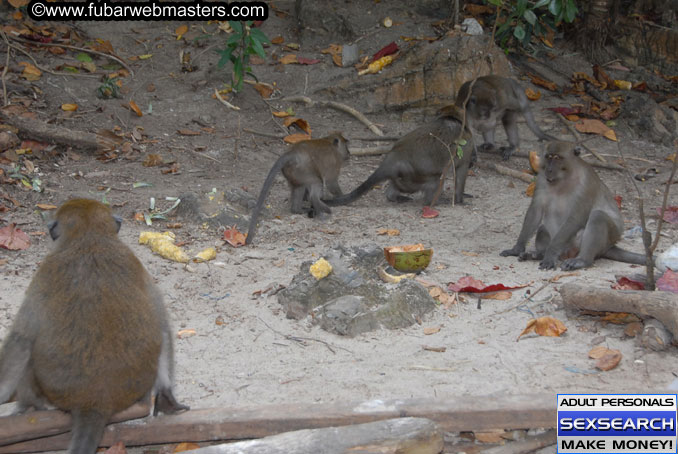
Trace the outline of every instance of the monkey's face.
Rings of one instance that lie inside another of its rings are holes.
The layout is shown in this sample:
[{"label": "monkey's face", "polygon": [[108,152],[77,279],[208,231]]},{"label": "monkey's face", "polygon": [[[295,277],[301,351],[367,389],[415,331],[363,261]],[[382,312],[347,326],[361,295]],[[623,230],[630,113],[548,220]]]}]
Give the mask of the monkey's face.
[{"label": "monkey's face", "polygon": [[467,109],[471,114],[471,116],[477,120],[481,121],[490,119],[494,105],[493,103],[486,98],[477,98],[476,96],[472,96],[469,100],[467,107]]},{"label": "monkey's face", "polygon": [[547,152],[544,157],[544,167],[543,171],[547,181],[551,184],[555,184],[563,178],[567,169],[565,162],[563,158],[559,153]]}]

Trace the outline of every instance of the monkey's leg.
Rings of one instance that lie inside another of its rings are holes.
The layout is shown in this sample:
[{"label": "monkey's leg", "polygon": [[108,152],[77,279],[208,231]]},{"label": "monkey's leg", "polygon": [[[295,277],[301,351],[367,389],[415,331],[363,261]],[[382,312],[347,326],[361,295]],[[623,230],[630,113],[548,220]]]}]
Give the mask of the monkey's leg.
[{"label": "monkey's leg", "polygon": [[336,180],[327,181],[326,183],[328,191],[335,197],[339,197],[339,196],[343,195],[343,193],[339,185],[337,180],[335,179]]},{"label": "monkey's leg", "polygon": [[[154,391],[156,395],[153,414],[156,415],[160,412],[168,414],[190,409],[188,406],[178,403],[172,392],[173,360],[173,345],[169,328],[165,327],[163,334],[163,340],[160,354],[158,362],[158,369]],[[162,304],[160,301],[156,304]]]},{"label": "monkey's leg", "polygon": [[561,227],[557,233],[555,233],[551,242],[545,250],[544,257],[540,263],[539,268],[543,270],[554,269],[559,258],[571,247],[576,236],[583,226],[576,220],[576,216],[570,216],[566,222]]},{"label": "monkey's leg", "polygon": [[0,352],[0,404],[8,401],[19,385],[26,373],[30,357],[31,345],[31,341],[25,337],[19,335],[14,332],[10,332]]},{"label": "monkey's leg", "polygon": [[562,264],[561,269],[566,271],[589,267],[593,265],[594,260],[605,253],[612,245],[610,241],[610,229],[616,228],[611,218],[604,212],[599,210],[591,211],[589,219],[584,230],[578,255],[574,258],[566,259]]},{"label": "monkey's leg", "polygon": [[71,413],[73,421],[72,436],[69,446],[68,454],[92,454],[96,452],[100,441],[103,435],[104,429],[109,417],[94,411],[73,410]]},{"label": "monkey's leg", "polygon": [[297,214],[305,213],[302,207],[306,190],[306,186],[297,186],[291,188],[291,212]]},{"label": "monkey's leg", "polygon": [[321,199],[322,191],[322,184],[314,184],[309,187],[309,196],[312,205],[311,212],[309,212],[309,217],[315,217],[321,219],[325,218],[327,214],[331,213],[330,207],[325,204]]},{"label": "monkey's leg", "polygon": [[518,114],[513,111],[506,111],[502,119],[502,121],[508,140],[509,146],[500,147],[499,151],[503,160],[508,160],[519,145],[519,134],[517,124]]},{"label": "monkey's leg", "polygon": [[494,136],[495,132],[494,126],[490,127],[487,127],[487,129],[481,130],[483,136],[484,142],[479,148],[481,151],[488,152],[494,151],[496,149]]},{"label": "monkey's leg", "polygon": [[536,235],[535,244],[535,251],[529,251],[524,252],[519,255],[519,261],[536,260],[542,260],[544,256],[544,253],[550,242],[550,236],[547,230],[542,226],[538,230]]},{"label": "monkey's leg", "polygon": [[[464,196],[472,198],[472,196],[464,193],[466,179],[468,175],[469,167],[470,169],[471,164],[470,160],[464,160],[459,167],[456,168],[455,173],[455,180],[454,184],[455,190],[454,196],[455,204],[462,205],[464,204]],[[467,150],[463,152],[469,152]]]}]

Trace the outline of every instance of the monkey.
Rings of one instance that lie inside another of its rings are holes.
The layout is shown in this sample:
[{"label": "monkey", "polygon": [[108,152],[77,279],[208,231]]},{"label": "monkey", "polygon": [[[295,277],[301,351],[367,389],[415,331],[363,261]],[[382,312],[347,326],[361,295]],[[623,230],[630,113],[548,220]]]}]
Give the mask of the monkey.
[{"label": "monkey", "polygon": [[289,184],[291,192],[291,213],[303,213],[302,204],[306,198],[310,199],[312,207],[308,214],[322,218],[326,214],[330,214],[331,210],[321,199],[325,186],[333,196],[339,196],[343,194],[338,182],[339,173],[344,162],[348,160],[349,156],[347,141],[340,132],[334,132],[325,137],[301,142],[294,145],[277,160],[267,175],[252,213],[245,244],[251,244],[255,236],[258,218],[269,191],[278,172],[282,171]]},{"label": "monkey", "polygon": [[[601,257],[623,262],[637,264],[645,264],[645,255],[627,251],[615,246],[623,230],[623,222],[619,208],[611,192],[594,171],[592,166],[579,157],[581,149],[573,143],[556,141],[548,143],[541,157],[534,195],[528,209],[515,247],[500,252],[502,256],[516,256],[521,260],[540,260],[539,269],[546,270],[555,268],[558,260],[564,259],[560,269],[568,271],[592,266],[595,259]],[[536,233],[536,251],[525,253],[526,243]],[[575,253],[575,257],[567,258]]]},{"label": "monkey", "polygon": [[468,102],[466,106],[467,121],[470,126],[482,133],[485,143],[479,148],[483,151],[491,151],[495,149],[494,134],[497,121],[501,120],[506,132],[509,146],[500,147],[499,152],[504,160],[508,160],[519,144],[520,139],[517,124],[518,114],[522,114],[533,133],[541,140],[556,140],[555,138],[545,133],[539,128],[529,107],[527,98],[521,86],[513,79],[492,75],[476,78],[470,97],[469,92],[472,81],[467,81],[462,85],[456,98],[455,104],[462,109],[468,96]]},{"label": "monkey", "polygon": [[[455,191],[454,200],[456,204],[463,204],[465,182],[471,162],[471,135],[468,129],[461,135],[461,113],[455,105],[440,108],[436,118],[405,135],[396,142],[377,168],[366,180],[350,193],[325,201],[328,205],[333,206],[349,204],[359,198],[374,186],[386,180],[390,182],[386,190],[387,200],[394,202],[404,202],[412,199],[402,194],[411,194],[422,190],[425,205],[430,205],[437,189],[442,172],[453,155],[455,170]],[[461,156],[458,153],[457,143],[462,148]]]},{"label": "monkey", "polygon": [[68,453],[73,454],[95,454],[109,418],[140,400],[155,397],[154,415],[159,411],[167,413],[188,410],[187,406],[178,403],[172,391],[173,361],[172,335],[160,292],[143,266],[133,253],[117,236],[122,219],[113,215],[109,207],[92,199],[71,199],[61,206],[48,226],[55,247],[45,258],[34,275],[12,326],[0,351],[0,404],[15,396],[21,412],[31,406],[41,409],[48,403],[71,414],[73,421],[72,435]]}]

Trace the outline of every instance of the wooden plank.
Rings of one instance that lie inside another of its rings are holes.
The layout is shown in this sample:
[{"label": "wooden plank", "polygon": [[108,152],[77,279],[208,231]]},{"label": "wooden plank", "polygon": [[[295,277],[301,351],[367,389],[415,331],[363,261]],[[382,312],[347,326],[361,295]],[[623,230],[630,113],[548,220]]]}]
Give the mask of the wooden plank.
[{"label": "wooden plank", "polygon": [[[0,418],[0,446],[41,437],[50,436],[59,434],[69,432],[72,423],[70,414],[55,410],[46,410],[44,411],[36,411]],[[132,419],[142,418],[149,415],[150,411],[150,403],[137,403],[127,409],[113,416],[110,423],[126,421]]]},{"label": "wooden plank", "polygon": [[[171,443],[189,441],[210,441],[252,439],[297,430],[350,425],[403,417],[418,417],[432,419],[444,431],[451,432],[470,431],[488,431],[497,429],[554,428],[556,423],[556,394],[534,395],[508,395],[488,397],[478,397],[464,396],[446,399],[373,400],[355,403],[303,404],[289,404],[240,409],[213,409],[193,410],[177,415],[164,415],[139,421],[109,425],[106,429],[101,446],[109,446],[121,440],[128,446]],[[56,436],[21,442],[0,447],[0,454],[65,449],[69,438],[68,433]]]},{"label": "wooden plank", "polygon": [[367,454],[435,454],[442,452],[444,446],[443,433],[434,422],[423,418],[399,418],[356,425],[295,431],[271,436],[256,440],[211,446],[191,451],[197,454],[305,454],[309,453],[340,454],[356,453]]}]

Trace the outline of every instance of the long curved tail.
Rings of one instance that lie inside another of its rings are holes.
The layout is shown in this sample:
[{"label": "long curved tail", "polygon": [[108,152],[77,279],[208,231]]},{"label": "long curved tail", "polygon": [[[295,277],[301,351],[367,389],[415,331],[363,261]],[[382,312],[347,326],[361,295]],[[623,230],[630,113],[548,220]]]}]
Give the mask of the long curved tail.
[{"label": "long curved tail", "polygon": [[356,200],[377,184],[387,179],[388,178],[381,175],[381,166],[375,170],[364,182],[351,192],[328,200],[322,200],[329,206],[337,206],[349,204]]},{"label": "long curved tail", "polygon": [[625,250],[616,246],[613,246],[601,256],[605,258],[621,262],[640,265],[644,265],[646,262],[646,258],[645,254],[636,253]]},{"label": "long curved tail", "polygon": [[276,161],[266,177],[256,204],[252,212],[245,244],[249,245],[252,242],[256,232],[258,218],[267,196],[276,176],[291,159],[291,154],[285,154]]}]

